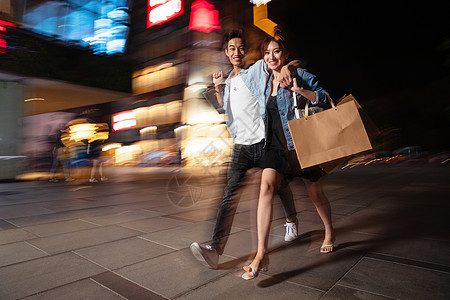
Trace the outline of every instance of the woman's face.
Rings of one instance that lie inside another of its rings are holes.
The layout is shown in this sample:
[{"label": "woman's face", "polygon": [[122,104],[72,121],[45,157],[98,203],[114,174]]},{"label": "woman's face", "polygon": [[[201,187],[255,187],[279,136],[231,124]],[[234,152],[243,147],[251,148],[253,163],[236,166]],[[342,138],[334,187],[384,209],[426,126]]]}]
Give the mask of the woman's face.
[{"label": "woman's face", "polygon": [[280,71],[281,69],[284,65],[286,60],[285,58],[285,54],[280,48],[278,43],[274,41],[271,41],[264,52],[264,61],[268,64],[269,68],[275,71]]}]

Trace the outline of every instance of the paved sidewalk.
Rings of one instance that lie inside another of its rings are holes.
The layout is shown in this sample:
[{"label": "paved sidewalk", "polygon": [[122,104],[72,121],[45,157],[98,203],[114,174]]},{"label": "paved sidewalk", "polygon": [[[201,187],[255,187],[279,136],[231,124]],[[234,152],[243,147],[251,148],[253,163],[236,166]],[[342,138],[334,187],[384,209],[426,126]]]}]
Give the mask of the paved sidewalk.
[{"label": "paved sidewalk", "polygon": [[450,299],[449,191],[450,167],[442,165],[385,165],[339,170],[326,178],[325,191],[331,203],[339,248],[331,254],[319,254],[324,228],[300,180],[291,183],[298,211],[300,238],[291,243],[284,243],[283,213],[279,199],[275,198],[272,228],[269,242],[270,252],[269,271],[250,281],[240,279],[242,265],[256,249],[255,214],[258,184],[251,177],[243,189],[231,236],[220,262],[219,270],[210,270],[199,264],[188,250],[191,242],[207,242],[211,237],[218,206],[224,186],[223,171],[183,169],[179,174],[173,169],[114,169],[106,182],[90,183],[80,179],[73,182],[30,181],[0,184],[0,299],[311,299]]}]

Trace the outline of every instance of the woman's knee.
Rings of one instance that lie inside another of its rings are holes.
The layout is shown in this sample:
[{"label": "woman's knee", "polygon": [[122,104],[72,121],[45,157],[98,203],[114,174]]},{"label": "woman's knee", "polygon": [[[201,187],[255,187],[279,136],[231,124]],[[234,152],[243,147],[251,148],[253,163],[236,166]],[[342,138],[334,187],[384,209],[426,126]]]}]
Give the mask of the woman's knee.
[{"label": "woman's knee", "polygon": [[273,195],[276,189],[276,184],[275,182],[267,181],[262,181],[261,184],[260,192],[262,195],[266,195],[266,196],[270,195],[271,196]]}]

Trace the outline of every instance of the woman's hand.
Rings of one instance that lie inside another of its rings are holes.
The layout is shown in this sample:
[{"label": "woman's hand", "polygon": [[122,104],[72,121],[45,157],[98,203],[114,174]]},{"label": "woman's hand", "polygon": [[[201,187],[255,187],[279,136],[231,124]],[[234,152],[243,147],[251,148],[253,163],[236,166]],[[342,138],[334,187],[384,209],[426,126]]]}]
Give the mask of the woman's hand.
[{"label": "woman's hand", "polygon": [[293,83],[291,89],[294,92],[298,94],[303,95],[304,89],[303,87],[299,87],[297,81],[297,79],[295,78],[293,78]]},{"label": "woman's hand", "polygon": [[216,87],[221,84],[223,84],[223,80],[224,80],[222,71],[218,71],[220,72],[213,73],[213,82]]},{"label": "woman's hand", "polygon": [[317,101],[316,98],[317,96],[315,92],[313,91],[307,90],[302,87],[299,87],[297,82],[297,78],[293,78],[293,84],[291,88],[290,89],[294,92],[301,95],[306,98],[310,100],[311,102],[315,102]]}]

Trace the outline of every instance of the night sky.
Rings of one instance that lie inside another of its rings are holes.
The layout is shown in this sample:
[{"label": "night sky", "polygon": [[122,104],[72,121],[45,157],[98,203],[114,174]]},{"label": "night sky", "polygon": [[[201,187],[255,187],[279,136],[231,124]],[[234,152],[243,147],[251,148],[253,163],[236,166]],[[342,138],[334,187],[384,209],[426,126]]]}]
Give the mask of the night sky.
[{"label": "night sky", "polygon": [[269,5],[269,17],[287,29],[296,56],[307,60],[307,69],[316,74],[334,98],[339,98],[344,94],[353,93],[380,128],[396,127],[401,129],[401,145],[419,145],[428,148],[445,148],[449,146],[448,132],[450,119],[450,37],[448,11],[431,1],[421,2],[411,1],[294,1],[273,0]]}]

